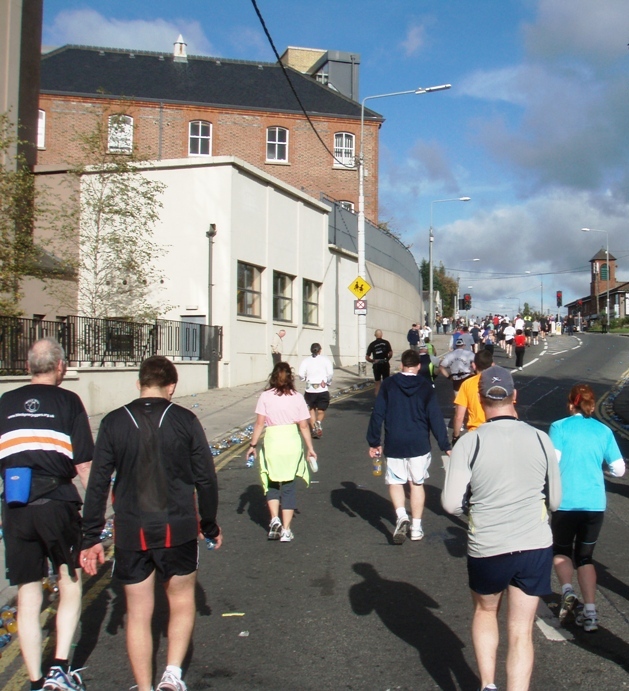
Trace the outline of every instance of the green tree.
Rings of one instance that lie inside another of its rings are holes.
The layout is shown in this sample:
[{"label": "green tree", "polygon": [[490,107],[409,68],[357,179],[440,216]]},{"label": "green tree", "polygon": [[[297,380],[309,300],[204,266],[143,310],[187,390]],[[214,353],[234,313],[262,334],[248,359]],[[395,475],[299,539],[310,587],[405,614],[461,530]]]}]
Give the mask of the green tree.
[{"label": "green tree", "polygon": [[[454,317],[454,304],[458,290],[458,285],[456,280],[446,274],[445,268],[441,262],[438,267],[433,267],[433,288],[435,292],[439,292],[441,296],[443,308],[443,316]],[[429,290],[429,263],[426,259],[422,259],[420,269],[424,290]]]},{"label": "green tree", "polygon": [[[151,164],[138,156],[136,151],[112,154],[108,148],[110,119],[101,117],[90,132],[78,135],[81,161],[69,170],[65,186],[69,199],[47,210],[51,228],[49,246],[56,257],[73,270],[77,278],[77,306],[81,314],[97,318],[116,317],[137,320],[154,319],[170,307],[159,298],[164,274],[156,267],[156,260],[165,254],[165,248],[154,241],[154,227],[159,219],[165,185],[143,174]],[[120,122],[121,133],[124,125]]]},{"label": "green tree", "polygon": [[21,314],[20,302],[24,277],[33,271],[33,244],[32,239],[34,212],[34,177],[23,156],[16,152],[20,142],[12,133],[13,125],[8,113],[0,113],[0,315],[15,316]]}]

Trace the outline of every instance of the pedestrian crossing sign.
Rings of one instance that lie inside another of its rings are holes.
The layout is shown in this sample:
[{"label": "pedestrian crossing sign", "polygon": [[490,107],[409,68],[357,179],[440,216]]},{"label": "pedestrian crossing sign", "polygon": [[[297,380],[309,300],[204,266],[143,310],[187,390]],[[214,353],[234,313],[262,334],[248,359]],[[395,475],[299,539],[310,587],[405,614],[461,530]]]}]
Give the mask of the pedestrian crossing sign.
[{"label": "pedestrian crossing sign", "polygon": [[354,294],[356,298],[361,298],[367,294],[371,290],[371,286],[362,277],[358,276],[347,288]]}]

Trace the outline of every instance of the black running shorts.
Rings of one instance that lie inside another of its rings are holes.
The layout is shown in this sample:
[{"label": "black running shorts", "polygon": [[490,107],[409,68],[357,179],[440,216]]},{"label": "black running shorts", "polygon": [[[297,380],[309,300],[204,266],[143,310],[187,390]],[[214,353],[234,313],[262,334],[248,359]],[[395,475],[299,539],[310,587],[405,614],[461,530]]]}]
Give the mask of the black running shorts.
[{"label": "black running shorts", "polygon": [[390,363],[387,361],[377,361],[373,363],[373,372],[375,381],[379,381],[386,378],[390,376]]},{"label": "black running shorts", "polygon": [[77,503],[46,499],[42,499],[22,507],[10,508],[3,501],[3,523],[7,576],[12,586],[38,581],[48,575],[48,558],[52,563],[56,574],[62,564],[66,564],[71,575],[80,567],[79,560],[81,544],[81,519]]},{"label": "black running shorts", "polygon": [[329,407],[330,395],[328,391],[319,393],[317,392],[305,392],[304,397],[305,401],[309,409],[315,409],[325,411]]},{"label": "black running shorts", "polygon": [[167,581],[173,576],[185,576],[197,570],[199,553],[198,541],[196,539],[177,546],[151,549],[138,551],[115,548],[115,557],[113,573],[125,586],[144,582],[155,570],[157,578],[161,583]]}]

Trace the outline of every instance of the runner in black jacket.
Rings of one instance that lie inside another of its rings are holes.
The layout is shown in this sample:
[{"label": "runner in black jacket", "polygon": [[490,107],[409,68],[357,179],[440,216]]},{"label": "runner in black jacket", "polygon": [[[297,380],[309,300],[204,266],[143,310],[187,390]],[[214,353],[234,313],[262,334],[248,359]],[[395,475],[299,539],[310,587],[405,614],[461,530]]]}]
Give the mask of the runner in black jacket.
[{"label": "runner in black jacket", "polygon": [[142,363],[140,370],[140,398],[106,416],[100,427],[84,509],[83,550],[81,556],[85,572],[93,576],[104,559],[104,550],[100,542],[111,478],[114,473],[113,504],[115,515],[115,559],[114,574],[124,585],[128,611],[127,644],[130,660],[139,691],[152,689],[152,653],[151,620],[154,604],[154,585],[156,576],[164,584],[170,608],[167,667],[155,691],[185,691],[186,686],[181,677],[181,667],[190,644],[195,616],[194,593],[198,563],[198,533],[213,540],[217,549],[222,545],[222,535],[216,520],[218,498],[216,474],[211,453],[200,422],[192,412],[170,402],[177,383],[177,371],[172,362],[161,356],[153,356]]}]

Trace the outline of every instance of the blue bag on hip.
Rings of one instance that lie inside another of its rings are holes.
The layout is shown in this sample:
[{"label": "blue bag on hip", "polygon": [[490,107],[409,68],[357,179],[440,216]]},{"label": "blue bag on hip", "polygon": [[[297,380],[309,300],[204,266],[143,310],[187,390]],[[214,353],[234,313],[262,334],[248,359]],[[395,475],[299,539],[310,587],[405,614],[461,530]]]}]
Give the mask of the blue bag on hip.
[{"label": "blue bag on hip", "polygon": [[28,505],[31,489],[32,473],[32,469],[27,467],[6,468],[4,481],[5,501],[9,507],[18,507]]}]

